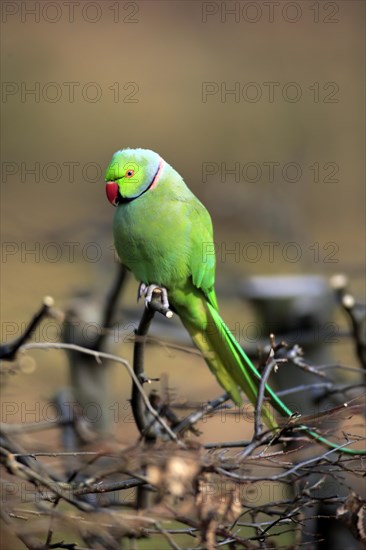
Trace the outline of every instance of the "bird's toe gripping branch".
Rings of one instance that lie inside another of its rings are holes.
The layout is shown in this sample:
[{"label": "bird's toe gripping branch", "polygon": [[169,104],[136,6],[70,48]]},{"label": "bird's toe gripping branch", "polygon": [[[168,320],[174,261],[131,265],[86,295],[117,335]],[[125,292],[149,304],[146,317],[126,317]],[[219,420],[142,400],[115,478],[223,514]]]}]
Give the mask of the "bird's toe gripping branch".
[{"label": "bird's toe gripping branch", "polygon": [[[144,283],[140,283],[138,294],[138,301],[143,295],[145,298],[145,307],[155,309],[153,310],[158,310],[166,316],[166,317],[171,318],[173,314],[170,308],[167,289],[156,284],[147,285]],[[160,295],[160,304],[154,299],[154,295]]]}]

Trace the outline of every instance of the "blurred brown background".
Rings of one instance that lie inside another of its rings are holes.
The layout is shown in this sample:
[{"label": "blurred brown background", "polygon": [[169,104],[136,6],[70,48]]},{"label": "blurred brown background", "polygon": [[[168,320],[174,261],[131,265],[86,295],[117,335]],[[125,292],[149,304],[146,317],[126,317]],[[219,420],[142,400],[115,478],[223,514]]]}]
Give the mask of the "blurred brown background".
[{"label": "blurred brown background", "polygon": [[[73,7],[46,2],[3,2],[2,34],[2,234],[1,293],[2,341],[11,339],[32,314],[44,295],[52,295],[61,310],[75,291],[85,289],[104,296],[115,271],[111,232],[113,209],[105,198],[104,171],[114,150],[126,147],[146,147],[157,151],[176,168],[212,214],[219,251],[217,271],[218,291],[224,318],[231,324],[250,317],[250,308],[237,301],[235,294],[240,282],[247,274],[288,273],[332,274],[342,270],[350,275],[354,291],[360,295],[363,291],[365,210],[364,203],[364,19],[365,3],[350,0],[335,2],[279,2],[275,4],[247,2],[80,2]],[[181,396],[202,401],[219,393],[217,384],[200,359],[177,354],[174,362],[158,347],[148,356],[152,376],[168,369],[170,382]],[[47,399],[55,389],[69,380],[63,352],[48,352],[34,352],[38,369],[29,377],[25,373],[12,382],[9,396],[18,399],[27,384],[27,400]],[[128,375],[113,366],[114,400],[124,404],[129,392]],[[122,305],[135,306],[136,283],[131,280]],[[130,359],[131,344],[110,348]],[[237,163],[241,172],[238,178],[224,173]],[[259,261],[252,261],[254,251],[245,247],[255,242]],[[272,262],[266,243],[276,243]],[[224,251],[239,247],[240,259]],[[54,337],[54,333],[36,335],[39,341]],[[120,440],[128,440],[130,431],[119,431]],[[238,86],[239,96],[224,93]],[[273,177],[269,173],[268,163],[275,163]],[[353,360],[350,347],[344,358]],[[207,168],[216,173],[204,178]],[[207,84],[214,93],[206,96]],[[38,3],[35,14],[28,12]]]}]

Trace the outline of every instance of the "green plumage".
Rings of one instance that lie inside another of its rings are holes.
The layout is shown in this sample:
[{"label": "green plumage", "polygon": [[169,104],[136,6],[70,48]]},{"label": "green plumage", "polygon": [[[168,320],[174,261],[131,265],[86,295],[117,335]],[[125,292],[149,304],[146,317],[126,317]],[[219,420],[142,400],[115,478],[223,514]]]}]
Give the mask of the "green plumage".
[{"label": "green plumage", "polygon": [[[202,352],[207,363],[221,385],[229,393],[236,404],[241,404],[240,389],[244,390],[253,403],[255,400],[255,390],[251,388],[242,372],[239,347],[237,343],[233,344],[227,336],[219,316],[213,315],[217,310],[217,302],[214,289],[215,271],[215,256],[213,252],[213,233],[211,219],[206,209],[188,188],[181,177],[173,168],[166,164],[156,187],[137,198],[118,207],[115,215],[113,227],[116,250],[121,260],[134,274],[138,280],[147,284],[155,283],[167,289],[171,307],[177,312],[196,345]],[[120,192],[126,195],[130,191],[131,182],[126,180],[120,184]],[[126,159],[135,152],[127,150],[120,153],[118,159],[125,165]],[[146,151],[146,156],[156,166],[160,159]],[[137,157],[141,176],[144,179],[144,165],[141,158]],[[237,357],[232,351],[238,348]],[[107,179],[114,174],[107,174]]]},{"label": "green plumage", "polygon": [[[113,224],[115,246],[121,262],[131,270],[137,280],[146,284],[156,284],[167,289],[171,308],[176,311],[208,365],[220,384],[238,405],[242,403],[241,389],[255,405],[260,379],[260,374],[235,339],[220,317],[214,288],[215,274],[215,262],[212,225],[209,213],[188,188],[179,174],[152,151],[140,149],[126,149],[115,153],[106,173],[106,180],[118,183],[118,203]],[[290,417],[292,413],[267,384],[265,393],[274,408],[285,417]],[[269,427],[277,426],[267,402],[263,405],[263,417]],[[337,446],[304,427],[309,435],[329,446]]]}]

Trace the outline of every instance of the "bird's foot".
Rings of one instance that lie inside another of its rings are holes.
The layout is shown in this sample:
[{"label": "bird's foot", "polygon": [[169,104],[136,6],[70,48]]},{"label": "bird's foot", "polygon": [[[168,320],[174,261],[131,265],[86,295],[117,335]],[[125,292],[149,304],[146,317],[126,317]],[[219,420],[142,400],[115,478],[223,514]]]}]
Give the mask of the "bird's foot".
[{"label": "bird's foot", "polygon": [[141,282],[138,289],[137,298],[137,302],[143,297],[141,296],[145,296],[147,289],[147,285],[145,283]]},{"label": "bird's foot", "polygon": [[170,306],[168,298],[168,293],[166,288],[155,284],[146,285],[145,283],[140,283],[138,294],[138,301],[143,295],[145,298],[145,307],[148,308],[152,301],[154,293],[161,295],[161,302],[162,306],[165,311],[170,311]]}]

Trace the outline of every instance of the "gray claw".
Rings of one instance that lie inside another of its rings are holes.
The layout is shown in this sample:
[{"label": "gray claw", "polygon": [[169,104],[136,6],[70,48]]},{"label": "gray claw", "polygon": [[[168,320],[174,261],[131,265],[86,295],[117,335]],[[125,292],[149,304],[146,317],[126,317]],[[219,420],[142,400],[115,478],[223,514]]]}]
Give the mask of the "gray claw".
[{"label": "gray claw", "polygon": [[145,305],[147,308],[152,299],[154,292],[158,291],[161,295],[161,302],[164,308],[170,309],[170,306],[168,298],[168,294],[167,289],[156,284],[151,284],[147,286],[141,282],[139,290],[139,297],[145,294]]},{"label": "gray claw", "polygon": [[170,309],[170,305],[168,299],[168,293],[166,288],[164,287],[160,287],[161,289],[162,296],[161,300],[164,307],[164,308],[169,309]]},{"label": "gray claw", "polygon": [[144,296],[146,295],[147,288],[148,288],[146,284],[142,282],[141,282],[138,289],[137,298],[137,302]]},{"label": "gray claw", "polygon": [[160,288],[158,285],[154,284],[150,284],[146,289],[145,296],[145,306],[148,307],[148,304],[151,302],[153,294],[155,290],[159,290],[160,292]]}]

